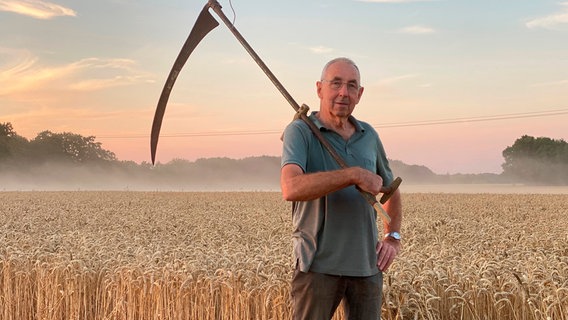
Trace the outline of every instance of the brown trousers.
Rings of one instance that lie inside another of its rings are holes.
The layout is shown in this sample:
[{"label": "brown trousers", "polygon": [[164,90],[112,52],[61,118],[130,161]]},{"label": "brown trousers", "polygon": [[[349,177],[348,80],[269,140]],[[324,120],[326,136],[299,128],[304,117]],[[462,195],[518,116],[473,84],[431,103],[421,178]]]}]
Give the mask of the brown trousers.
[{"label": "brown trousers", "polygon": [[344,312],[347,319],[352,320],[375,320],[380,319],[381,313],[381,304],[383,281],[381,272],[373,276],[367,277],[350,277],[329,275],[311,272],[305,273],[296,269],[292,281],[291,293],[293,304],[293,320],[328,320],[332,318],[342,299],[345,299],[344,304]]}]

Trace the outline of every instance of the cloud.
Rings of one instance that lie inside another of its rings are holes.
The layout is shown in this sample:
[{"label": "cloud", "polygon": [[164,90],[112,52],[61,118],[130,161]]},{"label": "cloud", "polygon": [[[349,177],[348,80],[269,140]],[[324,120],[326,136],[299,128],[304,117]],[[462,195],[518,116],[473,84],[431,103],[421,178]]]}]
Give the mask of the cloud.
[{"label": "cloud", "polygon": [[353,0],[359,2],[378,3],[402,3],[421,2],[425,2],[438,1],[436,0]]},{"label": "cloud", "polygon": [[331,48],[323,46],[318,46],[314,47],[310,47],[309,50],[314,53],[319,54],[324,54],[333,52],[334,50]]},{"label": "cloud", "polygon": [[51,19],[58,16],[76,16],[76,12],[73,10],[53,3],[37,0],[0,0],[0,11],[6,11],[29,16],[39,19]]},{"label": "cloud", "polygon": [[404,80],[413,79],[419,77],[419,75],[417,74],[407,74],[405,75],[396,76],[388,78],[386,78],[381,80],[376,84],[379,86],[389,86],[399,82],[406,81]]},{"label": "cloud", "polygon": [[12,50],[0,47],[0,56],[2,60],[10,62],[0,66],[0,96],[15,95],[26,96],[26,93],[36,93],[40,91],[94,91],[114,87],[146,82],[150,81],[149,76],[137,70],[135,61],[127,59],[111,59],[89,58],[79,60],[68,64],[56,66],[43,66],[39,64],[39,59],[25,50]]},{"label": "cloud", "polygon": [[399,33],[410,34],[418,35],[429,34],[435,33],[435,29],[428,27],[416,25],[414,26],[409,26],[398,30]]},{"label": "cloud", "polygon": [[[29,51],[3,48],[0,47],[0,61],[6,62],[2,65],[0,65],[0,96],[7,95],[10,93],[17,92],[23,89],[29,81],[29,70],[31,70],[37,62],[37,57],[34,57]],[[38,72],[35,78],[38,79],[44,76],[45,72]]]},{"label": "cloud", "polygon": [[61,6],[54,3],[37,0],[0,0],[0,11],[14,12],[15,13],[32,17],[38,19],[51,19],[60,16],[76,16],[76,12],[72,9]]},{"label": "cloud", "polygon": [[568,86],[568,79],[566,80],[561,80],[548,82],[536,83],[531,86],[533,87],[551,87],[564,86]]},{"label": "cloud", "polygon": [[568,23],[568,2],[564,2],[559,4],[564,8],[561,12],[556,13],[543,17],[532,19],[524,24],[530,29],[540,28],[549,29],[555,29],[560,26]]},{"label": "cloud", "polygon": [[76,62],[62,68],[61,70],[69,69],[71,75],[77,76],[77,81],[70,82],[67,87],[72,90],[85,91],[94,91],[109,88],[145,82],[151,82],[147,75],[141,74],[135,67],[135,61],[127,59],[110,59],[88,58]]}]

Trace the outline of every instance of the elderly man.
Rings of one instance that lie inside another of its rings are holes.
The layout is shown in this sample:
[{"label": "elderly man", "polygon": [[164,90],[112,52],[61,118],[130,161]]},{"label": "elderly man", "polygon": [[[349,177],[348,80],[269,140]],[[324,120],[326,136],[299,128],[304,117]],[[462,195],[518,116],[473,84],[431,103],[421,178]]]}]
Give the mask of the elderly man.
[{"label": "elderly man", "polygon": [[377,214],[361,195],[357,188],[376,195],[394,180],[383,146],[377,133],[370,125],[354,118],[352,112],[360,100],[364,90],[361,85],[359,69],[351,59],[337,58],[325,64],[320,81],[316,82],[318,96],[320,100],[320,109],[309,116],[349,167],[342,169],[323,147],[304,122],[300,120],[293,121],[284,131],[281,176],[282,198],[292,202],[294,231],[293,240],[296,268],[292,281],[292,294],[294,309],[293,319],[331,319],[342,299],[349,319],[380,319],[382,286],[382,272],[387,270],[400,250],[401,198],[398,189],[385,204],[385,209],[391,217],[391,223],[383,226],[386,234],[382,240],[378,240]]}]

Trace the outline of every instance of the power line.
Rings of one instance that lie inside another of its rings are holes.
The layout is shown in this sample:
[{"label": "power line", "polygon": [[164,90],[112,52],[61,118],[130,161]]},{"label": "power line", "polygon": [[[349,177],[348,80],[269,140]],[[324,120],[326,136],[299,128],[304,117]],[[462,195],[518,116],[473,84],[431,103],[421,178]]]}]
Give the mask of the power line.
[{"label": "power line", "polygon": [[433,120],[389,123],[376,125],[372,126],[375,128],[392,128],[397,127],[422,126],[448,124],[475,122],[479,122],[514,119],[525,118],[530,118],[560,115],[568,114],[568,109],[560,109],[556,110],[552,110],[536,112],[517,113],[485,116],[458,118],[452,118]]},{"label": "power line", "polygon": [[[222,136],[230,136],[253,135],[281,134],[282,131],[270,130],[259,130],[255,131],[220,131],[202,132],[182,133],[164,134],[160,134],[160,138],[166,137],[169,138],[197,137]],[[116,139],[127,138],[148,138],[148,134],[132,134],[128,135],[117,135],[99,136],[99,138],[111,139],[116,138]]]},{"label": "power line", "polygon": [[[482,122],[504,120],[526,118],[531,118],[553,116],[564,115],[568,114],[568,109],[558,109],[552,110],[534,112],[517,113],[472,117],[450,118],[443,119],[403,122],[398,122],[379,124],[373,125],[373,128],[391,128],[406,127],[427,126],[476,122]],[[174,138],[197,137],[230,136],[259,135],[281,134],[283,130],[244,130],[240,131],[210,131],[183,133],[164,134],[159,137],[163,138]],[[129,135],[106,135],[100,136],[97,138],[112,139],[123,139],[130,138],[134,139],[143,138],[148,138],[148,134],[131,134]]]}]

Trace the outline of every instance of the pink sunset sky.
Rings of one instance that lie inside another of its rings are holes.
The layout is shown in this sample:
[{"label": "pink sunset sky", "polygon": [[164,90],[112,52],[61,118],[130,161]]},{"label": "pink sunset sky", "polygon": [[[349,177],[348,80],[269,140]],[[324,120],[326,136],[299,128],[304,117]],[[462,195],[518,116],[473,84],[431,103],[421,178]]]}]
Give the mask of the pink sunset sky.
[{"label": "pink sunset sky", "polygon": [[[234,1],[235,25],[299,104],[306,103],[315,111],[319,107],[315,87],[323,66],[330,58],[348,56],[358,63],[365,92],[353,115],[377,128],[390,158],[410,164],[425,165],[437,173],[499,173],[503,162],[502,151],[523,135],[567,140],[568,133],[568,2],[544,1],[521,3],[514,1],[476,1],[465,4],[452,1],[363,1],[345,0],[304,2],[296,0],[275,3],[264,1]],[[121,160],[150,161],[149,135],[155,108],[166,78],[177,55],[205,1],[171,1],[167,3],[148,1],[74,1],[0,0],[0,123],[10,122],[19,135],[32,139],[41,131],[70,132],[93,137]],[[280,133],[292,118],[294,111],[224,25],[220,25],[207,36],[191,56],[174,86],[164,119],[156,160],[163,163],[175,158],[192,160],[210,157],[242,158],[247,156],[280,155]],[[233,19],[233,13],[228,1],[220,1],[226,15]]]}]

